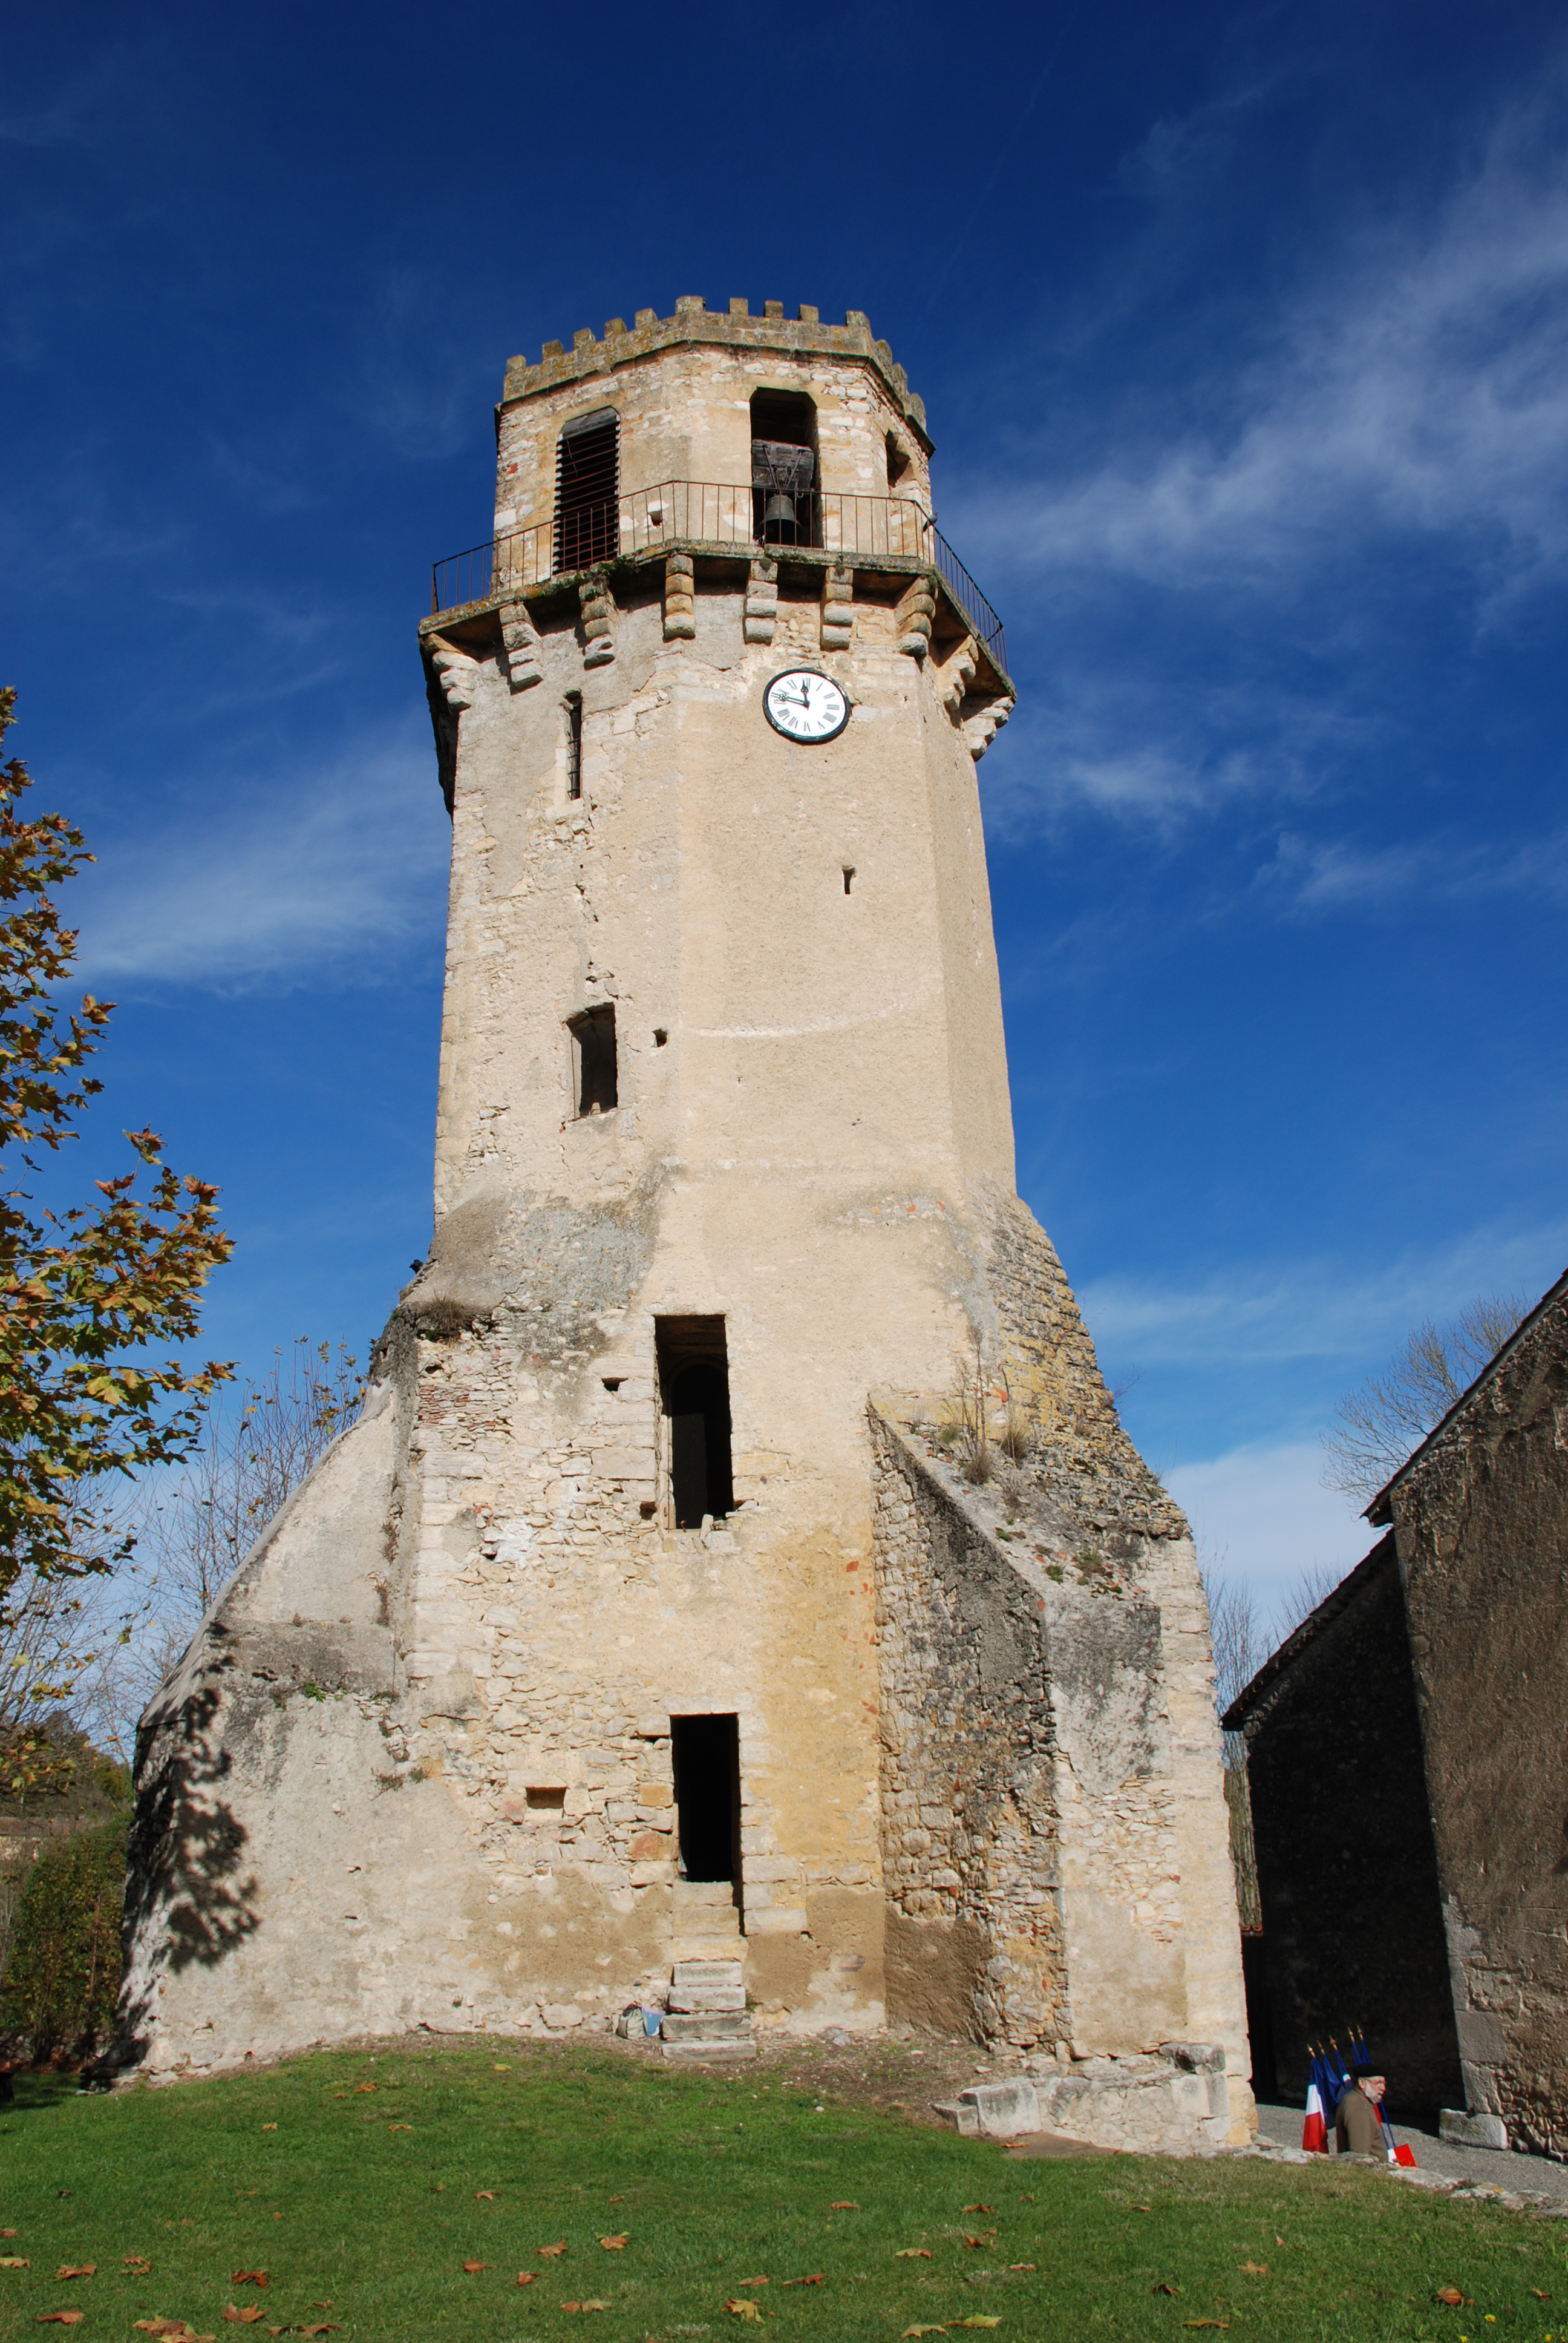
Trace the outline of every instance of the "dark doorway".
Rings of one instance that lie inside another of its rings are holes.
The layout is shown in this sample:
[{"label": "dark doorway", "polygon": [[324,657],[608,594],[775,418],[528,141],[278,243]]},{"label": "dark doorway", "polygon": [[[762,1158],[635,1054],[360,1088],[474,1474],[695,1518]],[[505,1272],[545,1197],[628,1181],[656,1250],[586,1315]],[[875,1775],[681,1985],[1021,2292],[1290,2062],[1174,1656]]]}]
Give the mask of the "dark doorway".
[{"label": "dark doorway", "polygon": [[680,1869],[689,1881],[739,1883],[739,1817],[740,1813],[738,1718],[733,1715],[703,1714],[671,1717],[674,1793],[678,1814]]},{"label": "dark doorway", "polygon": [[558,441],[554,561],[556,574],[578,570],[615,556],[618,549],[618,417],[612,408],[578,417],[565,427]]},{"label": "dark doorway", "polygon": [[719,1317],[658,1319],[656,1322],[660,1394],[666,1423],[670,1501],[675,1527],[699,1528],[706,1515],[722,1519],[733,1509],[731,1425],[724,1318]]}]

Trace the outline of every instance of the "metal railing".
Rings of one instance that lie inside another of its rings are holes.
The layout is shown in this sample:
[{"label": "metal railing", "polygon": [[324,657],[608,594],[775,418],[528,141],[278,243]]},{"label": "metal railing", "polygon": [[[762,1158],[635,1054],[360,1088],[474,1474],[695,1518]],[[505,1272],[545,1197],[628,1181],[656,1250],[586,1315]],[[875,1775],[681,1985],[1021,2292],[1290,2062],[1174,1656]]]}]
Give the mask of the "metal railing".
[{"label": "metal railing", "polygon": [[933,521],[929,524],[930,556],[967,618],[973,631],[1004,677],[1008,674],[1004,628],[997,613]]},{"label": "metal railing", "polygon": [[[911,499],[815,491],[798,496],[794,528],[780,536],[775,524],[763,525],[761,494],[751,486],[673,482],[630,493],[572,517],[572,538],[566,543],[555,518],[506,535],[437,562],[432,571],[431,615],[507,599],[562,576],[620,555],[638,555],[673,546],[786,554],[791,544],[865,559],[893,558],[929,563],[938,569],[973,631],[1005,674],[1005,637],[1000,619],[922,507]],[[591,546],[592,560],[574,560],[572,556]]]}]

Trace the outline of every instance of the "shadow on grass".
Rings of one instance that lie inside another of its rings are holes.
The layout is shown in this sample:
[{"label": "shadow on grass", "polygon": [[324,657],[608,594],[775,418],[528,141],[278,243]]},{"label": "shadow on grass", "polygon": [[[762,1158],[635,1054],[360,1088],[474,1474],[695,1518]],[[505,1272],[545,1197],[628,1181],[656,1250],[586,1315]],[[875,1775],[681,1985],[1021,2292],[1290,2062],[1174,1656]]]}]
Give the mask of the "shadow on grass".
[{"label": "shadow on grass", "polygon": [[14,2070],[9,2077],[14,2097],[0,2107],[0,2137],[9,2128],[15,2119],[52,2109],[66,2102],[75,2102],[82,2094],[81,2079],[76,2074],[48,2068],[32,2072]]}]

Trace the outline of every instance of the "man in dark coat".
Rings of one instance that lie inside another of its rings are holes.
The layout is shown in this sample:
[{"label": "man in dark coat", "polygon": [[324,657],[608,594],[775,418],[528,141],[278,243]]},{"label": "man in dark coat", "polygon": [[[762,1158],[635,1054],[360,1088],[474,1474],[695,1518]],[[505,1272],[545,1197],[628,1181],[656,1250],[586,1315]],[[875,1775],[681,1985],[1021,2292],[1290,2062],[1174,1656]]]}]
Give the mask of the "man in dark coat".
[{"label": "man in dark coat", "polygon": [[1339,2102],[1335,2124],[1336,2146],[1341,2155],[1385,2157],[1387,2151],[1378,2111],[1386,2088],[1386,2079],[1358,2065],[1351,2085]]}]

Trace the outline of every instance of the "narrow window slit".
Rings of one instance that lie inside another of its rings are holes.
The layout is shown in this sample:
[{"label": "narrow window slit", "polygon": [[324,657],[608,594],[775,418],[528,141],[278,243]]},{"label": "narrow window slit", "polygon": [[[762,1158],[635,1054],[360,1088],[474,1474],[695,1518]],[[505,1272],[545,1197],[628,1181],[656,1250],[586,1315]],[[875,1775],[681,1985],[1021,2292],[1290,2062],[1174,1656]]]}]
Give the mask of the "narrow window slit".
[{"label": "narrow window slit", "polygon": [[567,796],[569,800],[580,799],[582,793],[582,732],[583,712],[580,694],[573,693],[568,697],[566,704],[567,726]]},{"label": "narrow window slit", "polygon": [[843,890],[846,896],[851,894],[852,883],[855,875],[855,870],[853,866],[845,866],[842,872],[843,880]]},{"label": "narrow window slit", "polygon": [[618,1105],[618,1073],[614,1006],[607,1004],[590,1009],[568,1021],[573,1056],[574,1085],[578,1119],[608,1111]]}]

